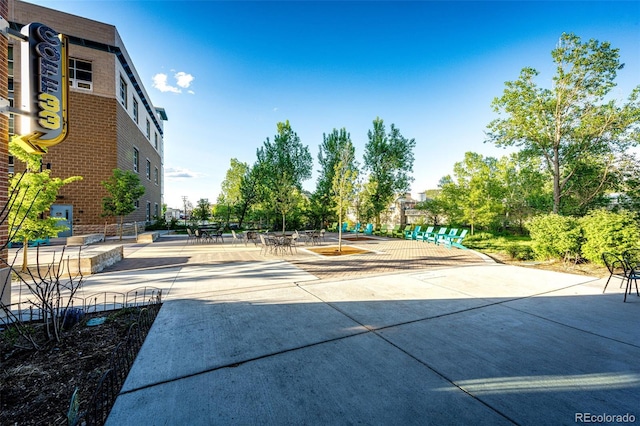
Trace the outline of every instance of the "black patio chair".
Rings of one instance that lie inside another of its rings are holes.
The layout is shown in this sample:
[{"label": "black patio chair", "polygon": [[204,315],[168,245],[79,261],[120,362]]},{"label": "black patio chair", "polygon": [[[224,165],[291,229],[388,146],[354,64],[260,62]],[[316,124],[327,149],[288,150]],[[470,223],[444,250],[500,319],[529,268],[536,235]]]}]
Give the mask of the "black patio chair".
[{"label": "black patio chair", "polygon": [[612,277],[620,278],[621,282],[621,286],[626,281],[625,268],[625,264],[623,259],[612,253],[608,252],[604,252],[602,255],[602,259],[610,274],[604,287],[603,292],[604,293]]},{"label": "black patio chair", "polygon": [[640,279],[640,271],[638,271],[637,266],[632,265],[628,260],[623,258],[622,262],[624,269],[624,273],[626,281],[624,300],[622,301],[626,302],[627,294],[631,294],[632,286],[632,280],[635,284],[637,296],[640,296],[640,292],[638,290],[638,279]]}]

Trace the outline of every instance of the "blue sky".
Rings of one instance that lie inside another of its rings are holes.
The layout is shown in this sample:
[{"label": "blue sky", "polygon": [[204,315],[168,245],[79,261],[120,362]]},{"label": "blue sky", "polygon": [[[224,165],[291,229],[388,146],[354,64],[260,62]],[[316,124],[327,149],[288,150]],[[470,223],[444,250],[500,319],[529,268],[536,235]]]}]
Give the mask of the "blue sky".
[{"label": "blue sky", "polygon": [[194,204],[202,197],[215,202],[232,157],[253,165],[259,147],[276,133],[276,122],[288,120],[314,158],[314,175],[303,187],[313,191],[317,177],[317,153],[323,134],[344,126],[350,134],[360,161],[373,120],[380,116],[388,127],[393,122],[405,137],[416,139],[413,194],[436,187],[440,178],[452,172],[454,163],[462,160],[467,150],[498,157],[508,153],[484,142],[486,126],[495,116],[490,107],[493,98],[502,94],[505,81],[516,80],[522,67],[532,66],[541,72],[538,83],[548,87],[554,72],[550,54],[562,32],[573,32],[585,40],[594,38],[619,48],[625,68],[619,72],[614,97],[623,100],[640,81],[640,1],[447,2],[443,1],[384,2],[300,1],[272,2],[112,0],[36,1],[29,2],[115,25],[155,106],[165,108],[169,119],[165,124],[165,202],[171,207],[181,208],[184,195]]}]

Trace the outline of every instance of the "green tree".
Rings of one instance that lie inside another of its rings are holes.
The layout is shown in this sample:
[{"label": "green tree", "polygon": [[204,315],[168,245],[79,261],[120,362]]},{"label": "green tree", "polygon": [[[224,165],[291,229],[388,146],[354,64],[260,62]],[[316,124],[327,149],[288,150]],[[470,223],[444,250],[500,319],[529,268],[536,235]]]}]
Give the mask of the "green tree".
[{"label": "green tree", "polygon": [[[241,200],[242,196],[241,189],[242,181],[249,167],[246,163],[241,162],[235,158],[230,159],[230,168],[227,170],[225,178],[221,185],[221,192],[218,199],[218,204],[224,203],[229,207],[227,211],[230,213],[232,209],[236,209]],[[230,217],[227,217],[227,222],[230,222]],[[240,222],[238,226],[242,226]]]},{"label": "green tree", "polygon": [[609,194],[616,202],[613,207],[617,209],[624,208],[636,212],[640,212],[640,159],[634,154],[629,153],[623,157],[619,163],[619,181],[617,186],[619,194]]},{"label": "green tree", "polygon": [[338,218],[339,239],[338,251],[341,252],[342,238],[342,226],[343,220],[353,200],[355,190],[355,186],[358,176],[358,170],[356,166],[353,147],[350,141],[343,145],[339,153],[339,160],[334,166],[334,170],[331,191],[333,205]]},{"label": "green tree", "polygon": [[[312,203],[314,207],[315,214],[318,216],[319,222],[324,223],[335,210],[333,194],[333,183],[336,165],[339,161],[344,149],[350,150],[351,156],[354,157],[355,151],[349,134],[344,127],[341,130],[335,129],[329,134],[323,134],[323,143],[319,146],[318,159],[320,169],[315,191],[312,197]],[[354,166],[357,166],[354,161]]]},{"label": "green tree", "polygon": [[427,222],[432,224],[434,226],[439,226],[443,218],[446,214],[446,204],[442,198],[439,191],[438,194],[434,198],[430,198],[416,204],[415,208],[424,212],[427,218]]},{"label": "green tree", "polygon": [[9,146],[9,153],[26,164],[26,171],[22,173],[16,173],[9,179],[9,192],[11,196],[8,203],[8,215],[9,241],[23,242],[23,256],[22,271],[26,271],[28,266],[28,241],[57,236],[59,232],[66,230],[65,226],[60,224],[59,219],[45,216],[44,213],[49,210],[62,186],[83,179],[79,175],[63,179],[50,177],[50,170],[41,170],[41,155],[27,153],[19,144],[12,140]]},{"label": "green tree", "polygon": [[[584,43],[575,35],[566,33],[561,36],[559,44],[552,52],[553,61],[557,66],[551,89],[538,87],[534,80],[540,74],[533,68],[523,68],[518,80],[504,83],[506,87],[502,96],[494,99],[492,104],[494,111],[504,116],[492,121],[488,126],[488,140],[499,146],[520,146],[527,155],[543,158],[547,173],[551,176],[553,191],[553,213],[562,213],[562,201],[571,194],[579,194],[578,203],[589,202],[607,189],[607,178],[614,160],[630,146],[640,142],[640,85],[632,91],[626,103],[621,106],[614,100],[607,100],[618,71],[624,66],[619,63],[619,50],[611,47],[610,43],[593,40]],[[590,170],[585,177],[583,172],[588,165]]]},{"label": "green tree", "polygon": [[375,193],[371,194],[370,200],[376,219],[376,227],[380,227],[380,214],[385,211],[398,194],[403,194],[409,191],[413,177],[409,175],[413,170],[415,139],[408,140],[401,135],[398,128],[391,124],[389,133],[386,132],[382,119],[376,118],[373,122],[373,129],[368,132],[368,141],[365,147],[364,162],[364,170],[369,171],[369,181],[374,183]]},{"label": "green tree", "polygon": [[456,163],[454,167],[455,180],[449,177],[442,186],[442,195],[457,206],[461,215],[460,219],[470,225],[472,236],[476,226],[486,227],[495,224],[502,207],[502,188],[496,176],[497,170],[497,160],[492,157],[484,157],[478,153],[466,152],[464,161]]},{"label": "green tree", "polygon": [[197,201],[197,205],[192,211],[192,219],[198,221],[204,222],[210,219],[212,211],[211,209],[211,205],[208,199],[202,198]]},{"label": "green tree", "polygon": [[530,216],[548,211],[551,205],[552,196],[546,183],[548,181],[544,172],[539,158],[526,156],[521,153],[513,153],[499,159],[497,163],[497,180],[502,185],[503,223],[506,227],[516,225],[522,234],[524,230],[524,223]]},{"label": "green tree", "polygon": [[255,206],[259,203],[263,193],[263,188],[260,176],[260,168],[254,165],[246,170],[240,184],[240,198],[236,207],[236,211],[239,219],[239,226],[241,226],[246,216],[251,210]]},{"label": "green tree", "polygon": [[277,122],[277,132],[272,143],[268,137],[263,146],[257,150],[257,164],[262,181],[267,191],[266,196],[282,219],[282,230],[284,234],[286,227],[286,215],[298,204],[303,182],[311,177],[312,157],[307,146],[303,145],[287,120],[285,123]]},{"label": "green tree", "polygon": [[124,171],[120,169],[114,169],[111,176],[108,180],[101,183],[110,195],[102,198],[103,216],[115,217],[119,217],[119,239],[122,240],[124,217],[136,210],[136,202],[145,192],[145,188],[140,182],[138,175],[131,171]]}]

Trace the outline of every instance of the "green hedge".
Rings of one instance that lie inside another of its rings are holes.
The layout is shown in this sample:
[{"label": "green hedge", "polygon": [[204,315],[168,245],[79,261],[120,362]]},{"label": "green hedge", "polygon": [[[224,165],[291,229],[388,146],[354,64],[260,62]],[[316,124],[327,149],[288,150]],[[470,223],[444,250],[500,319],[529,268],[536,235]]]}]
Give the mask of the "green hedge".
[{"label": "green hedge", "polygon": [[565,259],[578,256],[580,252],[582,234],[578,219],[567,216],[562,216],[555,214],[535,216],[527,225],[532,241],[532,248],[536,258],[545,260],[548,259]]},{"label": "green hedge", "polygon": [[580,219],[581,226],[583,230],[584,240],[582,247],[582,256],[591,262],[602,264],[602,253],[607,252],[612,252],[619,255],[628,250],[640,247],[640,227],[636,219],[633,214],[627,211],[613,212],[605,210],[594,210],[584,217]]},{"label": "green hedge", "polygon": [[553,259],[584,258],[593,263],[602,264],[602,253],[609,252],[620,254],[627,250],[640,248],[640,226],[634,214],[627,211],[613,212],[606,210],[594,210],[584,217],[579,219],[567,216],[560,216],[556,214],[542,215],[533,218],[527,225],[532,241],[532,246],[536,259]]}]

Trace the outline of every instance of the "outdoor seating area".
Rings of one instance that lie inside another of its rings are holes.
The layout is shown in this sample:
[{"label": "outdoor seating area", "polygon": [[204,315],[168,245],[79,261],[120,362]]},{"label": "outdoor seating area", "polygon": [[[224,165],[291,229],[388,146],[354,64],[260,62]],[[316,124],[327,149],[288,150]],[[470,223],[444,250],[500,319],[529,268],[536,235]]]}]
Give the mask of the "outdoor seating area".
[{"label": "outdoor seating area", "polygon": [[297,250],[298,245],[302,244],[307,245],[321,245],[325,240],[326,229],[319,230],[306,230],[300,231],[296,230],[292,233],[284,233],[286,234],[265,232],[266,233],[254,233],[257,239],[257,244],[261,246],[260,254],[274,254],[279,255],[290,254],[294,254]]}]

